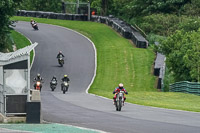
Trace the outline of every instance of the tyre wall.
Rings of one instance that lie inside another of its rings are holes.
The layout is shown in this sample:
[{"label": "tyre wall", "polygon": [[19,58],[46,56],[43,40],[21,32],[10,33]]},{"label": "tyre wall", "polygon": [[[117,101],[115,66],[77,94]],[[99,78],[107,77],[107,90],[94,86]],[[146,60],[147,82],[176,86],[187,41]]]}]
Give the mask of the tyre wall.
[{"label": "tyre wall", "polygon": [[[147,48],[148,46],[148,42],[140,33],[136,28],[117,18],[115,18],[111,16],[107,17],[101,16],[92,15],[91,17],[91,21],[102,23],[104,23],[111,27],[120,34],[127,39],[129,39],[139,48]],[[33,17],[44,18],[54,19],[69,20],[83,21],[87,21],[88,20],[88,16],[83,14],[69,14],[59,13],[49,12],[37,11],[33,11],[19,10],[16,15],[19,16]]]}]

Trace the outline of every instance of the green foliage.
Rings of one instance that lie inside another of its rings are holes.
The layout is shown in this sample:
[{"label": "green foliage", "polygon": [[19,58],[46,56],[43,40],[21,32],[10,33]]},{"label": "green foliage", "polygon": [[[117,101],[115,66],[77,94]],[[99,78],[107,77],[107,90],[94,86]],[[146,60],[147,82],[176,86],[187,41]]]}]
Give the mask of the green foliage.
[{"label": "green foliage", "polygon": [[200,14],[200,1],[198,0],[191,0],[191,2],[186,4],[186,6],[185,4],[182,10],[181,13],[182,14],[189,16],[199,16]]},{"label": "green foliage", "polygon": [[199,18],[195,17],[179,16],[171,14],[153,14],[151,15],[142,17],[138,17],[134,19],[133,19],[129,22],[133,25],[136,24],[147,34],[154,34],[162,36],[168,36],[175,33],[176,30],[184,30],[185,32],[194,31],[192,30],[197,31],[200,26],[200,22]]},{"label": "green foliage", "polygon": [[155,42],[158,42],[159,44],[160,40],[162,40],[166,38],[166,37],[154,34],[148,34],[147,39],[148,40],[150,45],[153,44],[154,46]]},{"label": "green foliage", "polygon": [[171,72],[173,72],[175,80],[176,81],[186,81],[184,80],[191,81],[199,81],[200,71],[199,72],[200,68],[200,38],[199,33],[200,35],[200,30],[196,31],[198,32],[193,31],[189,32],[182,31],[178,31],[173,35],[169,36],[166,40],[163,40],[160,46],[160,51],[166,55],[167,57],[167,64]]},{"label": "green foliage", "polygon": [[11,23],[9,19],[10,17],[14,15],[17,7],[20,4],[21,0],[1,0],[0,3],[0,51],[2,51],[7,47],[9,38],[8,34],[9,32],[9,26]]},{"label": "green foliage", "polygon": [[165,92],[169,92],[169,85],[175,82],[173,75],[173,72],[170,72],[167,66],[165,69],[164,81],[162,82],[164,82],[164,86],[163,91]]},{"label": "green foliage", "polygon": [[155,34],[163,36],[167,36],[174,33],[176,30],[180,21],[181,21],[181,17],[175,16],[177,15],[165,14],[154,14],[152,15],[141,17],[136,18],[132,20],[131,21],[132,24],[136,23],[141,29],[143,29],[146,34]]},{"label": "green foliage", "polygon": [[96,9],[97,10],[97,14],[100,14],[101,12],[101,6],[100,1],[102,0],[95,0],[91,3],[91,7]]},{"label": "green foliage", "polygon": [[110,14],[112,14],[119,17],[119,18],[128,19],[132,17],[133,17],[132,12],[132,6],[133,8],[132,4],[132,0],[113,0],[112,7],[110,10]]},{"label": "green foliage", "polygon": [[114,0],[94,0],[92,1],[91,2],[91,6],[92,8],[96,8],[97,9],[97,13],[100,15],[105,16],[110,14],[111,5],[113,1]]},{"label": "green foliage", "polygon": [[113,9],[118,9],[117,12],[117,14],[119,14],[123,13],[124,15],[128,14],[130,19],[133,16],[144,16],[149,15],[155,13],[174,13],[179,14],[179,13],[185,4],[189,3],[191,1],[185,0],[164,0],[166,1],[160,0],[124,0],[114,0],[113,5],[115,8]]},{"label": "green foliage", "polygon": [[199,18],[191,17],[187,17],[189,18],[185,19],[179,23],[178,28],[176,29],[183,30],[186,32],[193,31],[198,31],[198,29],[200,26],[200,19]]},{"label": "green foliage", "polygon": [[59,0],[23,0],[23,3],[20,9],[27,10],[38,11],[42,11],[57,12],[62,12],[62,4],[61,2],[63,1]]}]

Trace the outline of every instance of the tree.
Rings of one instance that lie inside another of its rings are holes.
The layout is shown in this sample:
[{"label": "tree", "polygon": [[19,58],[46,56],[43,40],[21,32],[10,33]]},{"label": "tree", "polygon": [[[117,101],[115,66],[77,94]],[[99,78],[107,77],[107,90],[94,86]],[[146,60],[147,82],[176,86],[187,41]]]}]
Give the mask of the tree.
[{"label": "tree", "polygon": [[22,0],[1,0],[0,3],[0,50],[1,52],[4,48],[5,49],[7,42],[9,30],[9,26],[11,23],[9,19],[9,18],[15,14],[16,10],[16,9],[19,5]]},{"label": "tree", "polygon": [[161,52],[166,55],[167,59],[167,64],[170,69],[171,72],[173,72],[174,77],[176,81],[185,81],[183,80],[192,81],[199,81],[200,71],[200,38],[199,33],[200,35],[200,28],[197,32],[195,31],[188,32],[182,31],[178,31],[173,35],[169,36],[166,40],[162,41],[161,45],[159,47],[160,52]]},{"label": "tree", "polygon": [[155,13],[172,13],[174,12],[178,14],[180,12],[179,10],[186,4],[191,2],[191,0],[134,0],[133,3],[132,3],[134,7],[133,8],[133,12],[135,16],[146,15],[152,14]]},{"label": "tree", "polygon": [[185,5],[184,6],[181,13],[186,15],[189,16],[199,16],[200,14],[200,1],[198,0],[191,0],[191,2],[190,2]]},{"label": "tree", "polygon": [[110,10],[111,12],[111,5],[113,2],[113,0],[91,0],[90,3],[91,1],[91,6],[92,8],[96,8],[99,14],[103,16],[105,16],[111,13]]},{"label": "tree", "polygon": [[22,3],[21,9],[25,10],[40,11],[45,11],[56,12],[60,12],[58,13],[62,12],[62,1],[60,0],[24,0],[23,5]]},{"label": "tree", "polygon": [[121,18],[125,19],[129,19],[133,17],[132,8],[133,10],[133,0],[113,0],[110,11],[110,13]]}]

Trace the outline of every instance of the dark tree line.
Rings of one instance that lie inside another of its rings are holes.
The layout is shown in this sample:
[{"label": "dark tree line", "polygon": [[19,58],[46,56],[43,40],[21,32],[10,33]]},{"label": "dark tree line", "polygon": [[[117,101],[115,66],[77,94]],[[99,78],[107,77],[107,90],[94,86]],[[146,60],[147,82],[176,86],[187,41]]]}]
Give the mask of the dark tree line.
[{"label": "dark tree line", "polygon": [[19,3],[23,0],[1,0],[0,3],[0,51],[3,51],[5,48],[7,44],[9,37],[8,35],[9,31],[9,25],[11,25],[10,17],[14,15],[16,11],[16,8],[21,4]]}]

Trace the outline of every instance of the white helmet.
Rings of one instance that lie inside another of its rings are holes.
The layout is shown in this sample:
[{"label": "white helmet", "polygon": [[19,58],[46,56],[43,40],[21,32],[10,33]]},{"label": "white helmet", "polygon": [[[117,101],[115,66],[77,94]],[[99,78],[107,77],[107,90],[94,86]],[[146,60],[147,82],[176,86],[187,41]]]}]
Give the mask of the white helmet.
[{"label": "white helmet", "polygon": [[122,82],[121,84],[120,82],[119,87],[121,87],[122,89],[123,85]]},{"label": "white helmet", "polygon": [[40,77],[40,74],[38,72],[37,76]]}]

